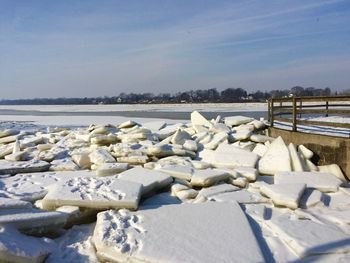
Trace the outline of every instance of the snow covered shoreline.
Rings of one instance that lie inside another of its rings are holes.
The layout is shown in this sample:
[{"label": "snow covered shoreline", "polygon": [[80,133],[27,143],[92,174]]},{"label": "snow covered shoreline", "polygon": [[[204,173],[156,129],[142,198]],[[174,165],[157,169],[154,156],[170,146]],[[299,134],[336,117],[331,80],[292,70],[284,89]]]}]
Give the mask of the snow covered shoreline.
[{"label": "snow covered shoreline", "polygon": [[345,262],[350,260],[350,229],[349,225],[350,189],[345,177],[336,165],[318,166],[312,161],[313,153],[305,147],[285,144],[282,138],[272,138],[265,135],[265,122],[242,116],[236,116],[207,120],[199,112],[192,112],[190,121],[184,121],[117,117],[61,116],[0,116],[5,123],[0,123],[0,174],[0,260],[11,258],[15,263],[30,259],[35,262],[71,262],[125,261],[160,262],[263,262],[320,261]]},{"label": "snow covered shoreline", "polygon": [[37,111],[68,112],[90,112],[119,111],[170,111],[187,112],[191,112],[195,110],[200,111],[209,111],[213,112],[228,111],[267,111],[267,103],[198,103],[186,103],[182,104],[128,104],[106,105],[0,105],[0,111],[5,109],[10,110]]}]

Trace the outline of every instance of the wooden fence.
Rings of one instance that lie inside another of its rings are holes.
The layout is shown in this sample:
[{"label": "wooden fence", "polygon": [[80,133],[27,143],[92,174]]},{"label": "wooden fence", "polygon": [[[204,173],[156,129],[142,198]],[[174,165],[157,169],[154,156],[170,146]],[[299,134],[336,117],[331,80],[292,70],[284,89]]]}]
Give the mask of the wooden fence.
[{"label": "wooden fence", "polygon": [[350,116],[350,95],[345,96],[336,96],[304,97],[277,98],[273,98],[268,101],[268,116],[271,128],[273,127],[276,121],[281,122],[292,123],[292,131],[297,131],[299,124],[304,125],[312,125],[333,127],[346,128],[350,128],[350,123],[342,123],[319,121],[309,120],[304,117],[329,116],[331,115],[336,116]]}]

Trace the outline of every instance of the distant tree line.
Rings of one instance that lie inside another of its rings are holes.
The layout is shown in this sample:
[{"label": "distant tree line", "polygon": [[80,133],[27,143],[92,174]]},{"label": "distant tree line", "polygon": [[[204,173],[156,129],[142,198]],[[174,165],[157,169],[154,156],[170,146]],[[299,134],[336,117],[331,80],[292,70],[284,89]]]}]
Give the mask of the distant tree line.
[{"label": "distant tree line", "polygon": [[330,88],[320,88],[295,86],[293,88],[284,90],[258,91],[250,93],[241,88],[228,88],[218,92],[217,88],[192,90],[183,92],[178,92],[174,94],[166,93],[161,93],[156,95],[152,93],[121,93],[117,96],[108,97],[106,96],[102,97],[66,98],[44,98],[26,99],[4,100],[0,100],[0,104],[5,105],[44,105],[49,104],[53,105],[74,104],[125,104],[148,103],[221,103],[244,102],[260,102],[265,101],[270,98],[288,97],[295,96],[328,96],[332,94]]}]

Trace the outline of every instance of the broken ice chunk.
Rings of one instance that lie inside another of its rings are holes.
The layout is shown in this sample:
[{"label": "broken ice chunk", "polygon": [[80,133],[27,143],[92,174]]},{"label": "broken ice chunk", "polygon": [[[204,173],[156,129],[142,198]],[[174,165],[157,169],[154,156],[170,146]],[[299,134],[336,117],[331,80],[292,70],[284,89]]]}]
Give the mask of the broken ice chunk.
[{"label": "broken ice chunk", "polygon": [[259,161],[258,168],[259,172],[263,174],[272,175],[273,175],[277,172],[282,171],[291,171],[291,161],[289,152],[288,148],[281,137],[279,137],[273,141],[267,151]]},{"label": "broken ice chunk", "polygon": [[317,223],[311,220],[296,220],[291,218],[286,214],[274,216],[269,220],[264,221],[284,242],[286,244],[302,258],[308,256],[312,255],[336,253],[344,253],[350,251],[350,240],[349,235],[345,233],[334,225]]},{"label": "broken ice chunk", "polygon": [[67,215],[63,213],[57,212],[46,211],[35,209],[2,209],[0,212],[0,225],[10,225],[24,232],[33,234],[36,233],[40,233],[55,230],[58,228],[63,227],[67,219]]},{"label": "broken ice chunk", "polygon": [[197,170],[195,169],[191,178],[191,185],[194,186],[199,186],[204,187],[209,186],[221,181],[225,180],[229,178],[229,174],[225,171],[217,169],[213,169],[209,168],[208,169],[202,170]]},{"label": "broken ice chunk", "polygon": [[23,209],[28,208],[28,209],[32,207],[32,204],[29,202],[24,201],[16,199],[0,197],[0,210],[5,209]]},{"label": "broken ice chunk", "polygon": [[[118,211],[109,210],[98,214],[96,225],[92,240],[96,248],[99,260],[111,262],[126,262],[130,261],[145,262],[232,262],[232,260],[239,262],[264,262],[264,258],[251,228],[245,215],[237,203],[222,203],[210,202],[201,204],[191,204],[169,205],[132,212],[123,209]],[[182,250],[177,248],[192,248]]]},{"label": "broken ice chunk", "polygon": [[155,170],[150,170],[140,167],[135,167],[119,174],[117,179],[123,179],[121,180],[129,181],[142,184],[142,194],[145,195],[168,186],[172,183],[173,179],[172,177],[165,173]]},{"label": "broken ice chunk", "polygon": [[270,185],[266,184],[260,187],[260,191],[263,195],[267,196],[272,199],[273,203],[279,206],[285,206],[294,209],[298,208],[299,204],[299,201],[304,192],[306,185],[304,184],[298,183],[300,184],[297,183],[293,184],[286,184]]},{"label": "broken ice chunk", "polygon": [[342,183],[342,181],[332,174],[328,173],[314,172],[279,172],[275,174],[274,179],[275,184],[283,184],[302,183],[306,184],[310,188],[315,188],[322,192],[337,192],[339,187]]},{"label": "broken ice chunk", "polygon": [[228,126],[235,126],[248,123],[254,120],[253,118],[242,116],[232,116],[230,117],[225,117],[225,124]]},{"label": "broken ice chunk", "polygon": [[65,205],[69,205],[82,207],[99,209],[114,208],[125,208],[136,209],[138,205],[141,191],[143,185],[136,183],[117,179],[86,177],[76,177],[66,181],[62,181],[51,187],[48,193],[43,200],[42,204],[45,209],[50,209]]},{"label": "broken ice chunk", "polygon": [[0,175],[3,174],[10,174],[25,173],[38,172],[47,171],[51,165],[47,162],[39,160],[33,160],[35,159],[29,161],[11,162],[10,162],[6,160],[0,160]]},{"label": "broken ice chunk", "polygon": [[201,114],[197,111],[193,111],[191,114],[191,122],[193,126],[196,125],[201,125],[209,127],[211,126],[211,123]]},{"label": "broken ice chunk", "polygon": [[19,232],[14,228],[10,226],[0,226],[0,262],[19,262],[38,263],[43,262],[48,255],[53,251],[55,246],[54,241],[47,238],[37,238],[29,236],[24,235]]},{"label": "broken ice chunk", "polygon": [[129,168],[129,164],[127,163],[104,163],[100,165],[97,168],[96,172],[97,176],[107,176],[120,173],[125,171]]},{"label": "broken ice chunk", "polygon": [[103,148],[98,148],[100,149],[97,149],[91,153],[90,152],[89,157],[92,163],[96,164],[107,163],[112,163],[116,162],[116,161],[112,155],[111,156],[110,152]]}]

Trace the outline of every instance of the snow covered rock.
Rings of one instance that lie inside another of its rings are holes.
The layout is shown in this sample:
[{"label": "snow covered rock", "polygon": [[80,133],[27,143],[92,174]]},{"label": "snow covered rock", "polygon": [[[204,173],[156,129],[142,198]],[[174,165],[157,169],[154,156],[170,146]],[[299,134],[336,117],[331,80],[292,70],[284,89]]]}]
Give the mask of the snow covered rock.
[{"label": "snow covered rock", "polygon": [[110,210],[105,212],[99,213],[93,237],[93,241],[97,251],[97,255],[100,260],[112,262],[126,262],[130,261],[147,262],[232,262],[233,258],[236,262],[263,262],[264,258],[246,217],[237,203],[215,203],[196,204],[168,205],[153,209],[149,209],[132,212],[125,210],[114,211]]}]

